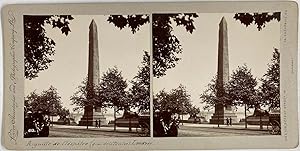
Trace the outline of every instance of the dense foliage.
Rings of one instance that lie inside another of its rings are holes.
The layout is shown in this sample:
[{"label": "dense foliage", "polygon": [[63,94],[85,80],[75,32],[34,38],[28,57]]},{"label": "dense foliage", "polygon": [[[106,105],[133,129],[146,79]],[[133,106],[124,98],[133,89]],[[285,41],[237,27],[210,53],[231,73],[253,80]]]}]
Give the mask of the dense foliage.
[{"label": "dense foliage", "polygon": [[268,65],[268,68],[266,72],[262,78],[261,77],[262,84],[259,88],[259,93],[261,97],[262,103],[264,106],[268,106],[270,110],[271,109],[279,109],[280,107],[280,54],[278,49],[274,48],[273,57],[271,60],[271,64]]},{"label": "dense foliage", "polygon": [[277,20],[279,22],[281,18],[280,15],[282,13],[278,12],[271,13],[267,12],[262,12],[264,13],[237,13],[234,15],[234,19],[237,20],[238,20],[247,27],[251,24],[255,24],[256,25],[258,30],[260,31],[261,30],[265,27],[267,23],[273,20]]},{"label": "dense foliage", "polygon": [[56,88],[52,86],[50,86],[48,90],[45,90],[41,92],[41,94],[36,93],[35,91],[31,92],[28,96],[25,97],[25,101],[24,103],[25,107],[25,111],[38,112],[36,111],[41,110],[44,114],[53,115],[58,115],[61,117],[65,117],[69,115],[69,110],[68,110],[62,106],[61,98],[58,93]]},{"label": "dense foliage", "polygon": [[191,99],[190,101],[190,96],[183,85],[181,85],[175,89],[173,89],[169,92],[167,92],[164,90],[162,90],[154,96],[153,105],[154,103],[154,110],[157,111],[165,111],[169,109],[172,113],[183,114],[188,114],[190,109],[192,108]]},{"label": "dense foliage", "polygon": [[47,36],[45,29],[46,24],[52,25],[53,28],[57,28],[61,30],[62,34],[67,36],[71,31],[69,25],[70,21],[74,19],[71,15],[52,15],[38,16],[24,15],[23,19],[24,23],[24,52],[25,78],[30,79],[37,77],[39,72],[45,70],[49,68],[50,64],[54,60],[50,58],[55,54],[55,46],[56,44],[53,39]]},{"label": "dense foliage", "polygon": [[132,86],[129,91],[129,98],[131,99],[132,103],[132,107],[138,108],[138,111],[141,112],[145,112],[150,111],[150,57],[149,53],[145,51],[143,57],[142,65],[139,68],[139,70],[137,74],[131,82],[132,84]]}]

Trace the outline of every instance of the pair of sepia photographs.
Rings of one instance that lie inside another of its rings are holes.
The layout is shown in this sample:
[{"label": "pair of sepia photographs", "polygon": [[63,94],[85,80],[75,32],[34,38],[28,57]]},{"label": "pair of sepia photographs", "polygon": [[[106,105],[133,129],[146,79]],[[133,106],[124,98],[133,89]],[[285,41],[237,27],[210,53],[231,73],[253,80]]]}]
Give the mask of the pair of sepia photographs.
[{"label": "pair of sepia photographs", "polygon": [[297,5],[293,2],[184,2],[179,3],[116,3],[84,4],[8,5],[2,9],[2,18],[4,38],[4,99],[2,144],[9,149],[133,149],[143,150],[147,149],[213,149],[256,148],[295,148],[298,144],[298,105],[296,80],[297,76]]}]

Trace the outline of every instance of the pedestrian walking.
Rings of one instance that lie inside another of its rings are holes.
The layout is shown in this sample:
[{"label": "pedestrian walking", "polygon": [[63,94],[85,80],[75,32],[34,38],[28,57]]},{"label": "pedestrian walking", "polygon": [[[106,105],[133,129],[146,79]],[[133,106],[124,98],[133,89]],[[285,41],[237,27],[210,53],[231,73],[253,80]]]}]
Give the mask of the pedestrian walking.
[{"label": "pedestrian walking", "polygon": [[98,124],[98,128],[102,127],[101,126],[101,120],[99,120]]},{"label": "pedestrian walking", "polygon": [[96,119],[95,123],[96,121],[95,127],[98,128],[98,121]]},{"label": "pedestrian walking", "polygon": [[231,127],[232,125],[232,118],[230,116],[230,122],[229,123]]},{"label": "pedestrian walking", "polygon": [[226,118],[226,123],[228,127],[229,125],[229,120],[230,119]]}]

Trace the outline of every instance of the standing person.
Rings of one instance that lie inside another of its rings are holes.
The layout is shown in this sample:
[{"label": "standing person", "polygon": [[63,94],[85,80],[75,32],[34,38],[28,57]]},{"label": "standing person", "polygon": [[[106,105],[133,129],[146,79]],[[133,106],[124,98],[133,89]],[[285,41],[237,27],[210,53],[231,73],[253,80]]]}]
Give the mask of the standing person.
[{"label": "standing person", "polygon": [[98,127],[99,129],[101,126],[101,120],[99,118]]},{"label": "standing person", "polygon": [[172,113],[170,108],[168,108],[168,109],[162,112],[161,114],[162,120],[162,124],[164,128],[165,134],[167,134],[168,129],[169,131],[171,119],[172,117]]},{"label": "standing person", "polygon": [[25,115],[24,124],[24,136],[25,138],[29,137],[33,137],[34,135],[34,133],[27,130],[32,129],[36,130],[36,127],[35,127],[33,115],[31,111],[28,111],[26,117]]},{"label": "standing person", "polygon": [[95,125],[96,128],[98,128],[98,120],[94,121],[96,122]]},{"label": "standing person", "polygon": [[229,126],[229,120],[227,116],[226,121],[227,126]]},{"label": "standing person", "polygon": [[154,137],[163,137],[165,134],[163,123],[162,119],[162,115],[160,111],[158,110],[156,110],[153,115],[153,133]]},{"label": "standing person", "polygon": [[232,126],[232,118],[230,116],[230,126]]}]

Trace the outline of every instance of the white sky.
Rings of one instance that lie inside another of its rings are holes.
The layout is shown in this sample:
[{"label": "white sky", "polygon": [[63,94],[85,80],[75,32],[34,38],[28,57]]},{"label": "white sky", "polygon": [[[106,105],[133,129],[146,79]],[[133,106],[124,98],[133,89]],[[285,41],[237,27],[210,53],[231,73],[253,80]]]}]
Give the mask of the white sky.
[{"label": "white sky", "polygon": [[[280,23],[276,21],[270,21],[262,31],[258,31],[255,25],[251,25],[247,28],[238,21],[233,20],[234,14],[211,14],[199,14],[194,23],[196,30],[191,34],[187,33],[183,27],[174,27],[174,33],[178,38],[183,48],[182,59],[175,68],[167,71],[167,75],[158,79],[154,77],[154,94],[163,89],[168,90],[179,87],[179,84],[183,84],[191,96],[192,102],[198,106],[201,106],[199,97],[217,71],[218,28],[219,22],[224,15],[228,25],[229,68],[230,73],[240,65],[247,64],[255,77],[260,78],[266,71],[267,65],[270,61],[274,47],[279,48],[280,38]],[[117,29],[113,24],[109,24],[106,20],[108,16],[99,15],[97,16],[74,16],[75,19],[70,23],[71,32],[68,36],[62,35],[60,30],[53,29],[49,26],[46,27],[47,35],[56,41],[56,53],[53,57],[54,61],[46,71],[39,73],[39,77],[32,80],[25,80],[25,96],[36,89],[38,92],[48,89],[51,84],[58,89],[58,93],[62,98],[63,105],[71,109],[70,102],[70,96],[74,93],[76,88],[87,75],[88,53],[88,28],[92,19],[95,19],[98,29],[99,48],[100,70],[101,74],[111,67],[116,66],[122,71],[123,77],[129,81],[136,75],[138,68],[142,60],[143,50],[150,50],[150,28],[149,24],[143,25],[138,33],[132,34],[129,28],[121,30]]]},{"label": "white sky", "polygon": [[71,33],[68,36],[62,35],[60,29],[52,29],[52,27],[48,26],[46,28],[47,35],[56,42],[56,48],[55,46],[56,54],[52,57],[54,61],[48,69],[39,73],[39,77],[32,80],[25,80],[25,96],[36,89],[38,93],[47,89],[52,85],[57,88],[59,94],[62,98],[63,105],[71,109],[70,102],[71,104],[70,98],[74,93],[76,89],[87,75],[88,69],[88,35],[90,22],[94,19],[97,25],[98,34],[99,58],[100,64],[99,62],[101,76],[110,68],[116,65],[121,72],[123,76],[128,82],[137,74],[138,68],[142,61],[143,50],[150,51],[150,28],[149,24],[144,25],[137,33],[133,34],[129,28],[127,28],[120,30],[106,21],[108,16],[99,15],[97,16],[84,16],[86,15],[79,16],[73,15],[75,19],[70,22]]},{"label": "white sky", "polygon": [[227,22],[228,34],[229,67],[230,74],[239,66],[245,63],[252,70],[252,74],[260,79],[267,69],[267,65],[270,61],[272,57],[273,48],[279,48],[280,40],[280,23],[276,20],[270,22],[260,31],[257,30],[256,26],[252,25],[248,26],[247,28],[238,21],[233,18],[234,14],[221,14],[211,13],[209,14],[199,14],[199,17],[195,19],[194,26],[195,24],[196,30],[191,34],[187,33],[184,27],[180,26],[174,28],[174,33],[179,40],[183,48],[183,52],[181,56],[182,60],[178,62],[177,66],[166,73],[167,75],[158,79],[154,77],[154,92],[156,93],[161,90],[164,89],[168,91],[179,86],[182,83],[186,88],[191,97],[192,102],[198,106],[202,106],[199,98],[201,93],[205,90],[207,85],[213,77],[213,76],[217,74],[217,62],[218,40],[218,30],[221,19],[224,15]]}]

